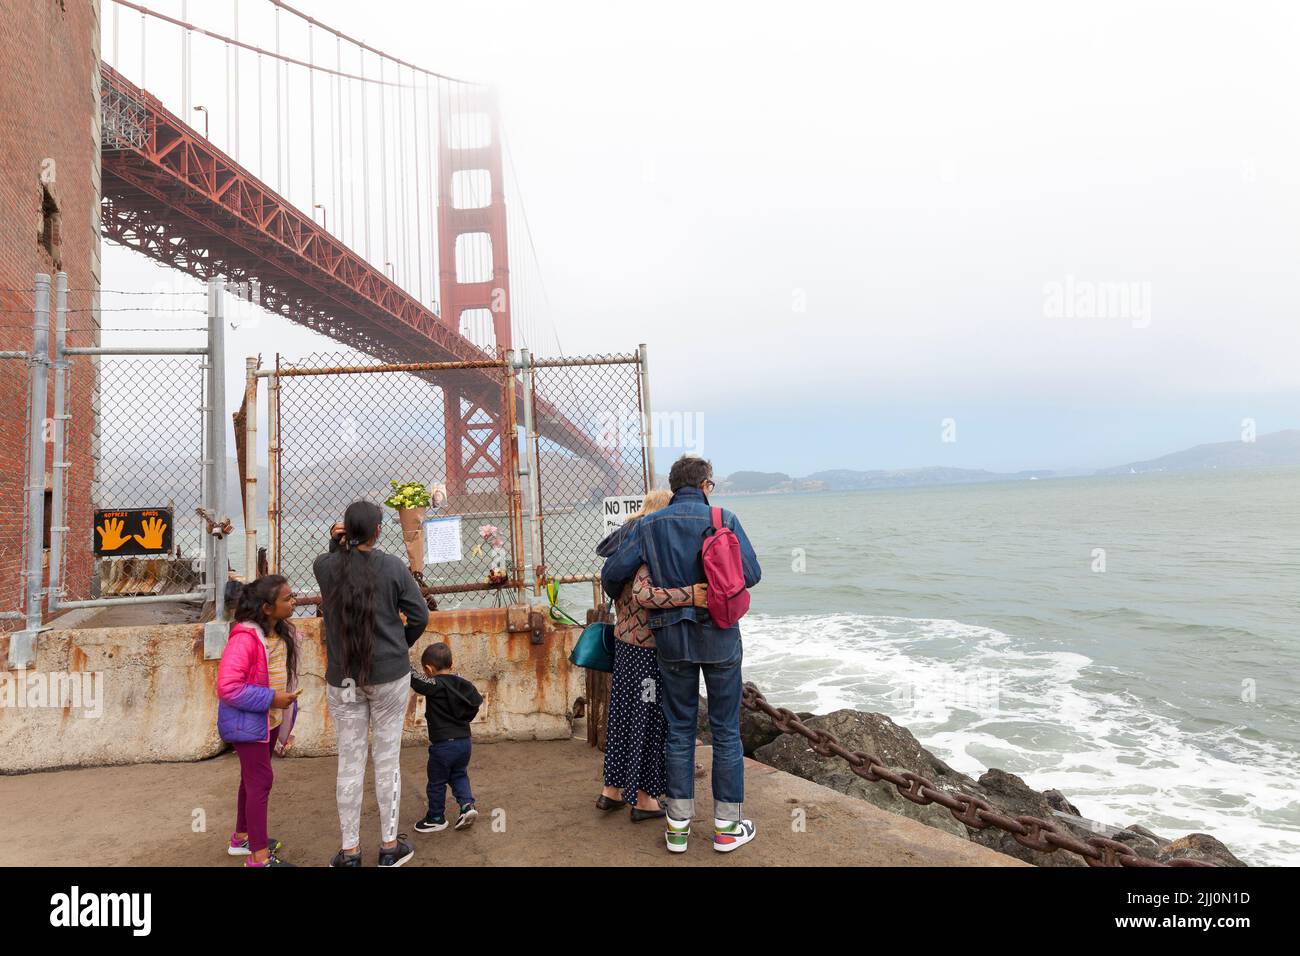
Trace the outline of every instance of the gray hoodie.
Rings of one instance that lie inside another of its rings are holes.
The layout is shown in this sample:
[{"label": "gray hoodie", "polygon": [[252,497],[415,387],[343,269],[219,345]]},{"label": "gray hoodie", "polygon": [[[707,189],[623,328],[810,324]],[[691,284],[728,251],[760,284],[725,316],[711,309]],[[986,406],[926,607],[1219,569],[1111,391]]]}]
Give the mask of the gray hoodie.
[{"label": "gray hoodie", "polygon": [[[411,572],[400,558],[378,549],[368,552],[357,552],[351,559],[367,561],[375,582],[374,618],[375,640],[369,685],[389,683],[408,676],[410,670],[409,649],[424,631],[429,619],[428,607]],[[322,597],[322,605],[325,609],[324,629],[327,652],[326,682],[332,686],[341,687],[345,677],[359,682],[358,673],[345,673],[342,666],[342,642],[336,639],[330,625],[329,603],[335,581],[347,556],[345,552],[336,551],[318,556],[313,563],[313,569]],[[399,611],[407,616],[405,625],[398,615]]]}]

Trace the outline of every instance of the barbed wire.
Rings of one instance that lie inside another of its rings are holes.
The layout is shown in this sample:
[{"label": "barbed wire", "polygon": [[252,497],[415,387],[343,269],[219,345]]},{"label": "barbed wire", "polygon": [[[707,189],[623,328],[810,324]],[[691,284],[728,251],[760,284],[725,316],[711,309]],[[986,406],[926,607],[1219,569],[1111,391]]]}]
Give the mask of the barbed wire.
[{"label": "barbed wire", "polygon": [[1064,849],[1082,856],[1090,867],[1214,867],[1212,863],[1197,860],[1179,859],[1162,862],[1142,857],[1124,843],[1104,837],[1094,837],[1084,841],[1063,832],[1056,823],[1026,814],[1012,818],[998,812],[992,804],[978,797],[941,790],[931,780],[910,771],[895,772],[875,755],[862,751],[849,751],[831,732],[809,728],[790,709],[773,707],[755,684],[746,681],[742,695],[742,704],[748,709],[765,714],[781,733],[797,733],[813,743],[812,750],[821,757],[835,756],[845,761],[856,775],[870,782],[887,781],[907,800],[922,806],[936,803],[949,810],[954,819],[970,828],[981,830],[994,826],[1011,834],[1020,845],[1039,852],[1049,853]]}]

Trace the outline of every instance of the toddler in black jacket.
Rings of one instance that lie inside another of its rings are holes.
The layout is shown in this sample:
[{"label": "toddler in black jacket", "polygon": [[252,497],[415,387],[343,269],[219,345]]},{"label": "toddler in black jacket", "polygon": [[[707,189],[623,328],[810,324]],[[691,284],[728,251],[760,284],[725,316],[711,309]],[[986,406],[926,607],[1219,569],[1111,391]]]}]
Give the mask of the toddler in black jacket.
[{"label": "toddler in black jacket", "polygon": [[413,690],[425,697],[427,722],[430,738],[427,787],[428,811],[425,817],[413,826],[418,833],[443,831],[449,824],[445,814],[446,787],[450,786],[459,809],[455,829],[470,827],[477,816],[467,770],[471,751],[470,725],[482,702],[482,697],[472,682],[452,673],[452,655],[449,646],[435,642],[426,648],[421,657],[422,673],[412,669],[411,682]]}]

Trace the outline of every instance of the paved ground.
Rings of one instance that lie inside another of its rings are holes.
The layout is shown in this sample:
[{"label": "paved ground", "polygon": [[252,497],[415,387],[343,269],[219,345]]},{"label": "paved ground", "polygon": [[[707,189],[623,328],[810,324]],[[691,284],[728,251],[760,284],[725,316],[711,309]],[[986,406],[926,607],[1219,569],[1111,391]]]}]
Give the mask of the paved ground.
[{"label": "paved ground", "polygon": [[[408,866],[465,865],[1021,865],[1010,858],[757,763],[746,762],[746,812],[758,824],[758,840],[730,855],[713,852],[708,838],[711,804],[707,797],[697,803],[697,832],[687,854],[669,855],[664,848],[661,820],[633,824],[625,811],[604,814],[593,807],[600,785],[600,754],[581,740],[481,744],[475,747],[470,772],[481,815],[471,830],[416,835],[411,826],[425,811],[425,750],[411,747],[403,752],[402,830],[409,833],[418,851]],[[0,865],[86,865],[229,866],[238,864],[225,853],[238,779],[238,760],[230,753],[205,762],[83,769],[0,777]],[[324,865],[338,847],[334,795],[335,760],[331,757],[275,760],[276,781],[271,800],[271,833],[285,843],[284,858],[301,865]],[[372,786],[363,817],[363,849],[366,865],[374,864],[378,825]],[[708,794],[708,773],[697,773],[697,794]],[[697,749],[697,763],[708,767],[709,748]]]}]

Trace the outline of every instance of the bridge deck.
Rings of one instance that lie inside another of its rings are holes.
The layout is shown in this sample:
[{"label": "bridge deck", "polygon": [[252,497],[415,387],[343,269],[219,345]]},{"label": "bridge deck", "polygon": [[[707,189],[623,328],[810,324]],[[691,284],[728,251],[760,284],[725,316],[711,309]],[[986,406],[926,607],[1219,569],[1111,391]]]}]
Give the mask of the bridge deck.
[{"label": "bridge deck", "polygon": [[[160,101],[106,64],[102,66],[103,143],[102,162],[102,220],[105,237],[198,278],[220,277],[258,289],[258,301],[265,308],[385,363],[476,361],[493,358],[287,200],[163,106]],[[582,426],[564,418],[538,396],[539,428],[544,436],[608,469],[608,455]],[[489,409],[500,406],[502,381],[495,369],[438,374],[438,384],[458,390]]]}]

